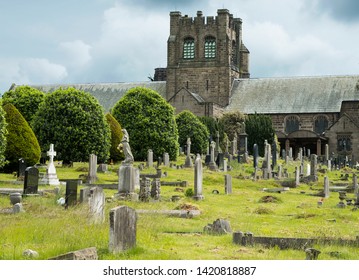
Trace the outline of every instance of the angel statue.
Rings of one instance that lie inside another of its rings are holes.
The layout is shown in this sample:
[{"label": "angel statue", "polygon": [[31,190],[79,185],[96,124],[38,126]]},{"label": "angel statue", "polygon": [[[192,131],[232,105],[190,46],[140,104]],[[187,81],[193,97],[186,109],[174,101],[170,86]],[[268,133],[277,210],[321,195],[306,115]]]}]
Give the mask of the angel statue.
[{"label": "angel statue", "polygon": [[129,137],[128,133],[126,129],[122,129],[123,135],[121,142],[118,146],[117,149],[124,152],[125,158],[126,159],[122,162],[125,163],[133,163],[134,160],[129,143]]}]

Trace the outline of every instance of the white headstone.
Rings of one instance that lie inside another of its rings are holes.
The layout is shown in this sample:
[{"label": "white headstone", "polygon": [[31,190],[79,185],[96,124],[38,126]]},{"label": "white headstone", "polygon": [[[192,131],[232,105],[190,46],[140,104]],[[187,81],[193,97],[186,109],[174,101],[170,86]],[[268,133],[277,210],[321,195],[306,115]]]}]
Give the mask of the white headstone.
[{"label": "white headstone", "polygon": [[47,154],[49,157],[49,161],[46,172],[45,176],[38,182],[41,184],[45,184],[57,186],[61,184],[60,183],[56,173],[56,169],[54,163],[54,158],[56,155],[56,151],[54,151],[54,144],[50,144],[50,148],[48,152],[47,150]]}]

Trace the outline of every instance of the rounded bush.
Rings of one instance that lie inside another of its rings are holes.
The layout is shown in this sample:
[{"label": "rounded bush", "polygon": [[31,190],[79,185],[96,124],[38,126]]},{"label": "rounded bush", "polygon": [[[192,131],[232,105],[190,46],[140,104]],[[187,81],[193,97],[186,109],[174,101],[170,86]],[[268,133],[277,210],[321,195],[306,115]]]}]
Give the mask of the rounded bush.
[{"label": "rounded bush", "polygon": [[40,157],[41,153],[39,144],[37,139],[33,131],[27,122],[18,110],[13,104],[9,103],[3,106],[5,112],[6,112],[5,116],[7,124],[8,124],[7,128],[8,132],[7,137],[7,144],[5,152],[5,157],[8,162],[3,168],[5,172],[12,172],[18,170],[18,161],[21,157],[25,160],[28,166],[34,165],[39,162]]},{"label": "rounded bush", "polygon": [[180,112],[176,117],[176,121],[178,129],[179,135],[179,141],[180,146],[184,147],[187,143],[187,139],[189,136],[191,143],[191,153],[197,154],[197,153],[201,154],[205,154],[207,149],[208,144],[209,134],[207,127],[200,121],[198,117],[191,112],[187,110]]},{"label": "rounded bush", "polygon": [[117,148],[118,146],[121,142],[123,135],[121,126],[117,120],[113,117],[111,113],[106,113],[105,117],[106,117],[107,122],[109,125],[111,133],[111,141],[110,156],[110,160],[112,160],[115,162],[117,162],[124,159],[125,158],[123,152],[122,152]]},{"label": "rounded bush", "polygon": [[166,152],[169,154],[171,160],[176,160],[178,153],[178,132],[174,115],[174,108],[169,104],[156,92],[147,88],[137,87],[128,91],[115,105],[112,111],[112,115],[121,125],[121,127],[126,129],[129,135],[131,150],[135,160],[145,160],[147,157],[147,150],[152,149],[155,158],[160,157]]},{"label": "rounded bush", "polygon": [[31,125],[31,122],[37,111],[40,104],[44,101],[45,95],[44,93],[37,89],[33,88],[29,86],[17,86],[14,90],[10,90],[4,93],[3,98],[3,105],[10,103],[14,105],[19,111],[28,123]]},{"label": "rounded bush", "polygon": [[97,155],[98,162],[104,162],[108,159],[110,147],[110,129],[104,115],[103,109],[96,98],[88,93],[73,88],[61,89],[61,88],[51,93],[47,94],[43,103],[42,102],[37,113],[33,120],[33,125],[34,131],[39,140],[42,151],[47,151],[52,143],[57,153],[57,158],[67,164],[71,162],[88,161],[90,153]]}]

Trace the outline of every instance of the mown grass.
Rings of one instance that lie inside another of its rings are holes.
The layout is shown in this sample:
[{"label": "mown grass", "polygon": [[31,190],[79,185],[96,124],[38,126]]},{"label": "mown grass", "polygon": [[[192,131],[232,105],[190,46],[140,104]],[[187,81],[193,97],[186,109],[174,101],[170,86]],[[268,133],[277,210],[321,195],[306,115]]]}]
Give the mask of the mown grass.
[{"label": "mown grass", "polygon": [[[308,185],[303,184],[287,192],[277,193],[264,192],[262,188],[276,188],[280,186],[277,180],[264,180],[254,181],[249,177],[254,168],[249,164],[240,164],[232,162],[233,170],[227,173],[232,174],[233,192],[230,196],[224,193],[224,173],[210,171],[204,168],[203,189],[204,201],[196,201],[185,196],[186,187],[161,186],[161,202],[152,202],[148,203],[110,200],[106,203],[106,220],[104,224],[94,225],[89,222],[87,205],[79,205],[65,209],[57,204],[56,200],[64,193],[66,187],[62,186],[59,196],[49,192],[40,197],[24,197],[23,202],[26,212],[15,215],[0,214],[0,259],[16,260],[23,259],[22,253],[26,248],[38,251],[41,259],[47,259],[71,251],[96,246],[100,259],[159,260],[198,260],[221,259],[275,260],[304,259],[305,253],[300,250],[281,250],[277,248],[268,248],[258,245],[251,247],[240,246],[232,243],[232,235],[214,236],[203,233],[203,227],[219,218],[228,220],[233,231],[251,232],[257,236],[316,238],[331,238],[354,239],[359,233],[359,211],[352,211],[352,207],[341,209],[337,208],[338,194],[333,192],[329,198],[324,200],[322,208],[317,207],[318,196],[312,196],[323,188],[323,176],[328,175],[332,185],[339,183],[351,184],[351,175],[348,181],[343,181],[340,175],[346,172],[351,174],[357,171],[348,169],[319,174],[319,182]],[[201,215],[191,219],[185,219],[155,214],[139,214],[137,228],[137,246],[133,249],[117,254],[108,252],[109,232],[108,212],[113,208],[120,205],[127,205],[136,209],[169,210],[178,208],[181,204],[191,204],[200,209]],[[359,249],[355,247],[319,245],[314,246],[321,251],[318,259],[359,259]],[[162,167],[162,172],[167,171],[168,177],[161,179],[166,181],[187,180],[189,188],[193,188],[194,174],[192,169],[174,169]],[[57,171],[59,179],[73,179],[87,173],[87,163],[75,163],[71,168],[58,166]],[[118,179],[117,175],[118,165],[110,166],[110,171],[105,174],[98,174],[100,183],[116,183]],[[17,185],[3,181],[16,180],[12,174],[0,174],[0,188],[22,188],[22,185]],[[0,209],[10,207],[9,197],[0,195]],[[291,162],[286,168],[292,175],[297,162]],[[106,197],[111,198],[117,190],[105,190]],[[172,195],[180,195],[182,200],[175,202],[171,201]],[[155,173],[155,168],[142,170],[145,173]],[[263,202],[265,196],[271,196],[273,201]],[[220,194],[215,194],[212,190],[218,190]],[[40,188],[51,189],[48,185]],[[183,162],[185,158],[180,158],[179,163]],[[348,194],[350,198],[355,194]]]}]

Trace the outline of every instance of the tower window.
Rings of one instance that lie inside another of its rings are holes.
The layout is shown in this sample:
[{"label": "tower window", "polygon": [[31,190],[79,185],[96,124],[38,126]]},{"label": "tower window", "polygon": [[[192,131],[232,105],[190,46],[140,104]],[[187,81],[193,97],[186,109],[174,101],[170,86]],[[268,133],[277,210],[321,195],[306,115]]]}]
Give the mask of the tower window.
[{"label": "tower window", "polygon": [[215,58],[216,56],[216,39],[213,37],[207,37],[205,40],[205,58]]},{"label": "tower window", "polygon": [[184,40],[183,49],[183,58],[186,59],[193,59],[195,55],[195,50],[194,39],[192,38],[187,38]]}]

